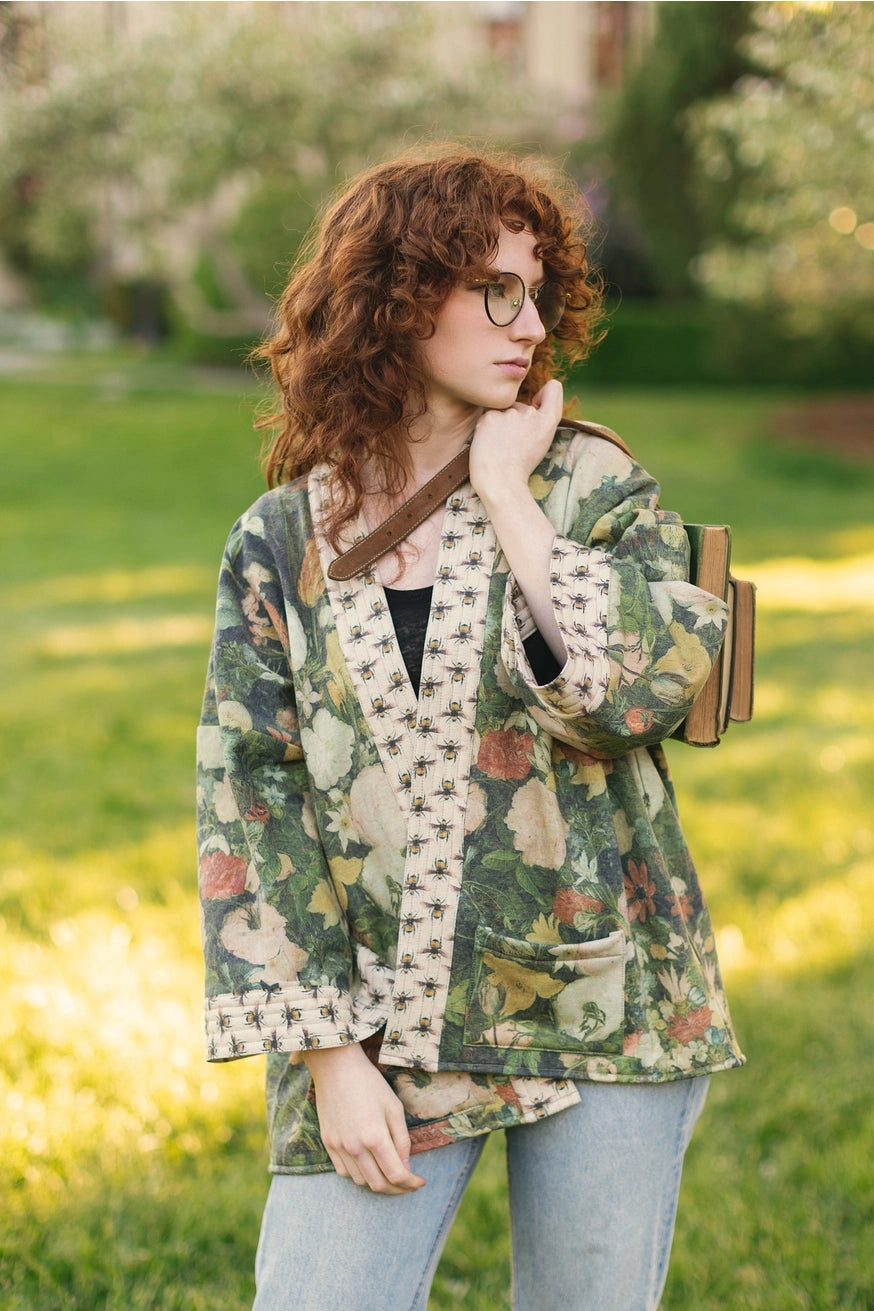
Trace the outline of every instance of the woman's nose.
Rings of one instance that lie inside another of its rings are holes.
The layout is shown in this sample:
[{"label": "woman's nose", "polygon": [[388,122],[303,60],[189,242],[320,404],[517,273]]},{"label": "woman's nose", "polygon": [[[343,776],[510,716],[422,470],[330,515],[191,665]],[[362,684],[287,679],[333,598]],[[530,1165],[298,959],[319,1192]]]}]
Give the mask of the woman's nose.
[{"label": "woman's nose", "polygon": [[538,310],[530,294],[526,293],[522,307],[519,314],[510,326],[511,337],[515,340],[528,340],[538,343],[544,339],[546,335]]}]

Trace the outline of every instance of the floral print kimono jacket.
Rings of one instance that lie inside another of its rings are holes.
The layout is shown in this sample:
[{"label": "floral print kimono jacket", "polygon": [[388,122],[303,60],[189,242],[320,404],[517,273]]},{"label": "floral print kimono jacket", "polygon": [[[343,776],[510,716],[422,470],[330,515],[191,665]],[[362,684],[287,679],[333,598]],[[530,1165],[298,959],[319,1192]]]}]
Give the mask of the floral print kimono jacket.
[{"label": "floral print kimono jacket", "polygon": [[326,579],[334,553],[318,529],[327,489],[326,468],[264,494],[230,533],[220,578],[215,638],[199,736],[199,865],[206,966],[208,1058],[219,1061],[266,1052],[272,1171],[291,1174],[328,1170],[304,1051],[362,1041],[405,1106],[415,1151],[557,1112],[578,1101],[575,1080],[657,1082],[742,1065],[722,989],[709,917],[683,836],[661,743],[678,726],[707,677],[724,635],[725,605],[688,582],[688,542],[678,516],[658,509],[658,486],[625,453],[596,436],[561,428],[529,487],[556,529],[548,587],[569,658],[553,682],[538,686],[522,645],[533,625],[481,504],[468,483],[447,500],[418,698],[408,679],[382,586],[375,571],[341,583]]}]

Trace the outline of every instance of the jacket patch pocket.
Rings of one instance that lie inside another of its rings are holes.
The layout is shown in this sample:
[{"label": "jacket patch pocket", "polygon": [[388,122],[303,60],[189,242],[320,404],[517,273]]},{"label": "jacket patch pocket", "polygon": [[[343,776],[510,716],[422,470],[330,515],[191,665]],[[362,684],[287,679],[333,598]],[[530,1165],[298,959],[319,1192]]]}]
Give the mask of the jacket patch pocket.
[{"label": "jacket patch pocket", "polygon": [[464,1025],[464,1044],[493,1046],[498,1048],[529,1047],[558,1052],[594,1052],[620,1055],[623,1046],[626,937],[621,929],[602,939],[574,944],[537,944],[498,935],[486,926],[478,927],[475,942],[475,967]]}]

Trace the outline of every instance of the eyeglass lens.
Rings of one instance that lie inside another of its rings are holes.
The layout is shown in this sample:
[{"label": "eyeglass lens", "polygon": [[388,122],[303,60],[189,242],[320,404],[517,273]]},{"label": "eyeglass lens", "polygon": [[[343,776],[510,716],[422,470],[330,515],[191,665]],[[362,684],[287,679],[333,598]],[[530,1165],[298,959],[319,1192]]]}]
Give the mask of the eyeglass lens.
[{"label": "eyeglass lens", "polygon": [[[522,279],[516,274],[502,272],[485,286],[485,308],[490,321],[497,326],[509,326],[521,313],[526,292]],[[555,328],[563,315],[566,299],[566,294],[562,284],[554,280],[549,280],[529,294],[536,307],[544,329],[548,332]]]}]

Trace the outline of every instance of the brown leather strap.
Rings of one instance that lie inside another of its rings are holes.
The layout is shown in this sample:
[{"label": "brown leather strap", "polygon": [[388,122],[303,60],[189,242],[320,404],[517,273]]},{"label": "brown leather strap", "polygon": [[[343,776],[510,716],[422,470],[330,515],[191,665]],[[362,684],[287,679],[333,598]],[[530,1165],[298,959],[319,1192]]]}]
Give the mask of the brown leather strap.
[{"label": "brown leather strap", "polygon": [[[328,575],[332,580],[344,581],[364,572],[381,557],[400,543],[418,526],[469,477],[469,447],[465,446],[460,452],[380,525],[333,561],[328,570]],[[583,421],[565,419],[558,425],[600,437],[617,446],[630,456],[630,450],[618,435],[608,428]]]},{"label": "brown leather strap", "polygon": [[469,468],[469,447],[465,446],[457,455],[373,531],[333,561],[328,570],[328,576],[334,580],[345,581],[354,576],[363,573],[379,558],[398,545],[462,484],[467,480]]}]

